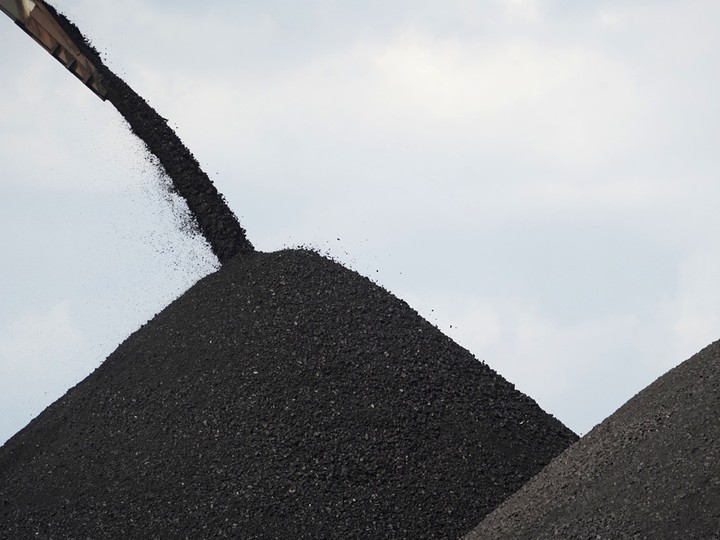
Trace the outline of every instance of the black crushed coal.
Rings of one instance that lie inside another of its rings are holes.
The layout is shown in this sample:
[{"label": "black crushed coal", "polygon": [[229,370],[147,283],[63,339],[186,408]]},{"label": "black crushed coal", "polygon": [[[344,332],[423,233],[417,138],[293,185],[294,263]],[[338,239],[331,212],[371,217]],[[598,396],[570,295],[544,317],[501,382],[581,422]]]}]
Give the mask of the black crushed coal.
[{"label": "black crushed coal", "polygon": [[129,338],[100,367],[0,448],[0,534],[4,538],[379,538],[436,539],[461,537],[578,437],[513,386],[418,315],[407,304],[360,275],[309,250],[287,250],[274,253],[254,252],[235,258],[201,281]]},{"label": "black crushed coal", "polygon": [[637,395],[578,442],[564,452],[520,490],[480,523],[466,539],[596,539],[638,538],[643,539],[720,539],[720,423],[717,418],[720,407],[720,342],[716,342],[664,375]]},{"label": "black crushed coal", "polygon": [[222,264],[239,253],[249,252],[254,249],[244,230],[222,196],[193,155],[163,118],[121,78],[114,73],[106,66],[98,52],[70,20],[50,5],[46,4],[49,10],[85,56],[95,65],[108,92],[106,97],[126,120],[133,133],[143,141],[150,152],[155,155],[171,182],[173,190],[185,200],[193,220],[191,224],[206,238],[213,252]]}]

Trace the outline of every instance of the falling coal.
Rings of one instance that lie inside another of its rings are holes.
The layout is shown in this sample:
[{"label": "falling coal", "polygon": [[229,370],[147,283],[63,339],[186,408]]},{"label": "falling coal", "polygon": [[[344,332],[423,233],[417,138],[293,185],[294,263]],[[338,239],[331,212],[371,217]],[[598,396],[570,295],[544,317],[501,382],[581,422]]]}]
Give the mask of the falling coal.
[{"label": "falling coal", "polygon": [[97,50],[71,21],[48,4],[44,4],[84,55],[95,65],[107,92],[105,97],[120,113],[127,122],[134,134],[140,138],[159,163],[170,180],[172,189],[186,201],[194,225],[208,242],[213,252],[222,264],[239,254],[253,251],[254,247],[247,237],[245,231],[221,194],[207,175],[201,168],[197,160],[168,124],[166,119],[161,116],[119,76],[114,73],[106,66]]}]

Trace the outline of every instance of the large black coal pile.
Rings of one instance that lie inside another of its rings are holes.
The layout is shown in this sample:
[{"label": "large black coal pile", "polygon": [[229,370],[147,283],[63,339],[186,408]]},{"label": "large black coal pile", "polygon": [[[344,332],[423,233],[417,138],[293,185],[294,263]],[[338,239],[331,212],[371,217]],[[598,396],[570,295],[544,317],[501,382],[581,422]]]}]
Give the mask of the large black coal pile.
[{"label": "large black coal pile", "polygon": [[720,342],[716,342],[664,375],[633,398],[596,428],[562,454],[482,522],[466,539],[613,539],[628,538],[651,539],[720,539],[720,423],[717,418],[720,407]]},{"label": "large black coal pile", "polygon": [[166,120],[160,115],[124,81],[106,66],[97,50],[90,44],[75,25],[47,3],[48,9],[83,53],[96,67],[108,92],[106,97],[127,121],[134,134],[142,140],[150,152],[155,155],[172,183],[172,187],[186,202],[194,222],[192,223],[207,240],[211,248],[222,264],[237,254],[252,251],[253,247],[233,212],[227,206],[226,202],[190,151],[168,125]]},{"label": "large black coal pile", "polygon": [[0,449],[0,534],[4,538],[374,538],[458,538],[575,440],[576,436],[505,380],[418,315],[409,306],[365,278],[312,252],[291,250],[268,254],[255,252],[235,258],[197,284],[122,344],[97,370],[50,407]]}]

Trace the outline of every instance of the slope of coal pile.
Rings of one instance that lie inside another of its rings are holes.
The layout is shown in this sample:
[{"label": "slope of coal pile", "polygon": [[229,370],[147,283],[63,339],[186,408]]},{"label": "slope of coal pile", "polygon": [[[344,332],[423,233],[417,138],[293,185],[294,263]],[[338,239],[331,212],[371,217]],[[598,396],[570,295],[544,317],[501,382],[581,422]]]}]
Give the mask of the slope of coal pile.
[{"label": "slope of coal pile", "polygon": [[205,172],[200,167],[196,159],[162,117],[124,81],[107,67],[97,51],[85,38],[77,27],[63,15],[58,13],[51,5],[46,4],[50,11],[86,57],[95,65],[108,92],[106,97],[127,121],[133,132],[143,141],[150,152],[155,155],[170,179],[174,190],[184,198],[200,232],[207,240],[218,259],[223,263],[239,253],[252,251],[253,247],[236,217]]},{"label": "slope of coal pile", "polygon": [[7,537],[127,538],[132,537],[343,538],[455,538],[468,532],[477,522],[578,437],[532,401],[413,311],[408,305],[361,276],[310,251],[290,250],[269,254],[255,252],[234,259],[196,285],[123,343],[96,371],[61,398],[0,449],[0,522]]},{"label": "slope of coal pile", "polygon": [[615,539],[624,538],[663,539],[720,539],[720,423],[717,417],[720,406],[720,342],[716,342],[657,380],[561,455],[482,522],[466,539],[514,539],[583,538]]}]

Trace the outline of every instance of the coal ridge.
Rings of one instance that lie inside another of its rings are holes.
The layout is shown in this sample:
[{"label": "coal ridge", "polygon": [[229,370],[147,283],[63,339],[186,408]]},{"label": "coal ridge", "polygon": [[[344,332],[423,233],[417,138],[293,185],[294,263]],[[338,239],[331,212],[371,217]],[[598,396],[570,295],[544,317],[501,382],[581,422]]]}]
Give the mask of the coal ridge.
[{"label": "coal ridge", "polygon": [[254,248],[237,218],[206,173],[202,170],[197,160],[163,118],[119,76],[114,73],[106,66],[97,50],[85,37],[75,24],[49,4],[45,5],[85,56],[94,64],[107,91],[106,99],[111,102],[125,119],[135,135],[143,141],[147,148],[157,159],[171,181],[173,189],[185,200],[193,218],[193,223],[208,242],[213,252],[222,264],[240,253],[252,252]]},{"label": "coal ridge", "polygon": [[0,538],[230,537],[235,538],[458,538],[578,438],[525,395],[422,318],[405,303],[367,279],[315,253],[300,249],[271,253],[255,252],[236,258],[203,280],[132,335],[95,371],[0,448]]},{"label": "coal ridge", "polygon": [[485,519],[467,536],[466,540],[528,539],[537,540],[554,538],[581,539],[720,539],[720,423],[716,420],[720,406],[720,340],[710,345],[651,384],[557,458]]}]

